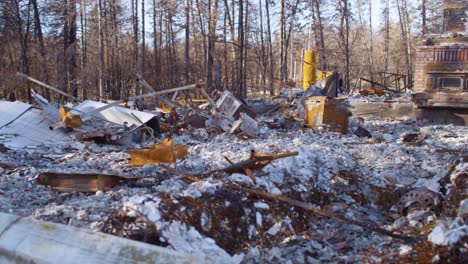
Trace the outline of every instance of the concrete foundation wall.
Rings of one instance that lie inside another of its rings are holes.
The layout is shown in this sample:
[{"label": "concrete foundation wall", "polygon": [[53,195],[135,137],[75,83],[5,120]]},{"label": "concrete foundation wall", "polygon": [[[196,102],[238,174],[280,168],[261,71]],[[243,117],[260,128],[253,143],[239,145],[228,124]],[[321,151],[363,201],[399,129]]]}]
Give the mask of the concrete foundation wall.
[{"label": "concrete foundation wall", "polygon": [[446,108],[420,108],[415,110],[416,118],[422,120],[426,120],[432,123],[437,124],[450,124],[464,126],[468,125],[468,109]]},{"label": "concrete foundation wall", "polygon": [[370,102],[350,101],[351,106],[353,107],[351,110],[353,116],[369,117],[371,116],[385,118],[413,117],[415,117],[414,109],[412,102]]}]

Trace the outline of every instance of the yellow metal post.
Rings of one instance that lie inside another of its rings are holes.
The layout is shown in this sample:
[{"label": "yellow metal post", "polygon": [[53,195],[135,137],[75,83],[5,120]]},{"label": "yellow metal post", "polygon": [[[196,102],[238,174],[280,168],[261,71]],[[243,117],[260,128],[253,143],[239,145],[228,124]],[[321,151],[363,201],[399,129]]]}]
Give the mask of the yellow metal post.
[{"label": "yellow metal post", "polygon": [[318,50],[305,50],[304,52],[303,73],[303,88],[306,89],[308,88],[317,81],[316,68],[318,54]]}]

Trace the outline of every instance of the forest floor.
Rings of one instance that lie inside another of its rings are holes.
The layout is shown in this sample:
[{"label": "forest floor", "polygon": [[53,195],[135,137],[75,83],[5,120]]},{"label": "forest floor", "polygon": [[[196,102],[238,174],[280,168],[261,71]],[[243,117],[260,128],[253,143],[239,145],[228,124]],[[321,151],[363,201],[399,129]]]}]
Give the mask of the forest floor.
[{"label": "forest floor", "polygon": [[[297,150],[298,155],[276,160],[255,172],[256,182],[243,174],[212,173],[201,177],[201,181],[192,182],[171,173],[156,164],[137,167],[128,166],[129,155],[126,151],[138,146],[123,146],[82,142],[37,146],[33,148],[11,149],[0,147],[0,211],[113,234],[171,248],[177,251],[206,256],[208,262],[223,263],[290,263],[365,262],[380,263],[397,262],[466,261],[468,229],[466,223],[468,215],[467,185],[468,163],[468,126],[434,125],[408,118],[391,119],[361,118],[350,118],[350,132],[360,126],[371,132],[373,139],[362,138],[350,133],[317,132],[299,127],[288,129],[273,129],[260,122],[258,138],[244,139],[232,134],[209,133],[204,129],[188,129],[171,136],[175,143],[188,145],[188,155],[175,163],[176,169],[191,175],[223,168],[229,165],[225,157],[235,162],[247,159],[251,150],[266,153],[280,153]],[[36,177],[40,172],[89,173],[100,173],[142,177],[136,181],[121,182],[109,189],[91,194],[78,192],[60,193],[37,183]],[[395,206],[404,194],[417,187],[426,187],[425,191],[437,193],[437,205],[420,207],[401,213],[395,212]],[[300,201],[337,217],[330,218],[282,201],[267,198],[242,189],[252,189]],[[402,141],[407,133],[424,133],[425,137],[419,144],[409,145]],[[374,230],[375,225],[389,234]]]}]

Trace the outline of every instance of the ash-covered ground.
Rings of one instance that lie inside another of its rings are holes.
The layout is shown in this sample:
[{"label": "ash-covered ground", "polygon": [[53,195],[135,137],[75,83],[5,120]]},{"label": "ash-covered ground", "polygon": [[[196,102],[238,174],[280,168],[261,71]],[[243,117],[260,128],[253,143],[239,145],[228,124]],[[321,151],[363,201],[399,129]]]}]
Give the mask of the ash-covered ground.
[{"label": "ash-covered ground", "polygon": [[[234,162],[248,158],[252,149],[264,153],[300,152],[295,156],[276,160],[259,171],[255,171],[256,185],[247,175],[214,173],[204,177],[202,182],[190,182],[155,165],[127,167],[129,156],[125,151],[139,146],[100,145],[90,142],[78,142],[65,145],[47,145],[15,150],[0,147],[0,211],[104,232],[171,248],[182,252],[205,255],[207,260],[216,263],[327,263],[426,261],[462,260],[466,258],[468,228],[466,224],[468,209],[466,182],[467,171],[468,127],[448,125],[433,125],[407,118],[395,119],[351,118],[350,132],[361,126],[372,133],[373,138],[361,138],[351,133],[345,135],[329,132],[318,132],[307,129],[272,129],[266,125],[273,117],[260,120],[259,135],[257,139],[243,139],[231,134],[208,134],[205,129],[187,129],[172,137],[176,144],[186,144],[190,153],[174,165],[179,170],[192,175],[222,168],[228,165],[224,155]],[[92,194],[78,193],[58,193],[36,182],[35,176],[41,172],[92,172],[140,177],[137,181],[122,182],[110,189]],[[390,237],[363,227],[328,218],[282,202],[269,200],[229,187],[233,185],[255,189],[301,201],[346,219],[377,225],[391,232],[413,237],[407,240]],[[391,209],[407,191],[422,186],[437,193],[442,197],[438,209],[420,208],[401,216]],[[405,145],[402,139],[407,133],[425,133],[425,139],[417,145]]]}]

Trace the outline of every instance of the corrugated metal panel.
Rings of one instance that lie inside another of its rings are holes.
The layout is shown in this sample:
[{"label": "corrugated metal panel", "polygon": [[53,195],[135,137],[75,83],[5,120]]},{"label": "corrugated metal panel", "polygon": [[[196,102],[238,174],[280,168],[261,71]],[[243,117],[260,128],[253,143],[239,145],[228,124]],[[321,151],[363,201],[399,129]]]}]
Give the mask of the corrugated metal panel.
[{"label": "corrugated metal panel", "polygon": [[[43,144],[48,145],[70,142],[70,138],[62,131],[57,129],[52,131],[48,128],[53,124],[44,112],[38,109],[33,108],[29,105],[25,104],[18,104],[16,109],[12,110],[15,105],[11,105],[11,111],[8,113],[18,113],[25,109],[27,105],[29,108],[21,114],[11,123],[0,128],[0,143],[1,143],[10,148],[15,149],[31,146],[35,146]],[[3,122],[4,118],[0,118]],[[3,116],[3,111],[0,115]]]},{"label": "corrugated metal panel", "polygon": [[[130,125],[141,125],[141,122],[146,123],[151,119],[156,116],[152,114],[134,110],[132,110],[125,108],[116,106],[92,115],[94,117],[108,121],[116,124],[123,125],[125,121]],[[78,112],[75,113],[82,115],[90,112],[98,108],[105,106],[106,104],[97,101],[87,100],[72,109]]]}]

